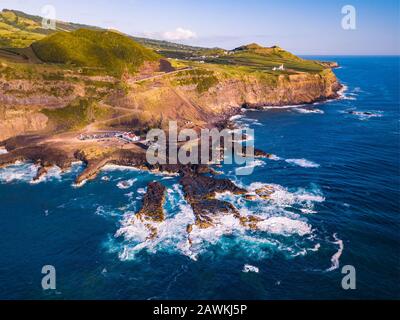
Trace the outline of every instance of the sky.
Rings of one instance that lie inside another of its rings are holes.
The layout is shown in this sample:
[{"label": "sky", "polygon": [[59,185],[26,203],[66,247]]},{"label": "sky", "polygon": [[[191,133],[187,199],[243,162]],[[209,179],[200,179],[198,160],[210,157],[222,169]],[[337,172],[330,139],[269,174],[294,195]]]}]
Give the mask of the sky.
[{"label": "sky", "polygon": [[[278,45],[296,54],[308,55],[400,55],[400,17],[399,0],[248,0],[96,0],[86,1],[78,0],[0,0],[0,8],[16,9],[31,14],[43,16],[42,10],[45,5],[52,5],[55,9],[57,20],[81,23],[115,29],[131,35],[167,40],[192,45],[230,49],[253,42],[266,46]],[[355,10],[354,14],[348,12],[342,13],[342,8],[350,4]],[[355,29],[343,28],[342,19],[352,24]]]}]

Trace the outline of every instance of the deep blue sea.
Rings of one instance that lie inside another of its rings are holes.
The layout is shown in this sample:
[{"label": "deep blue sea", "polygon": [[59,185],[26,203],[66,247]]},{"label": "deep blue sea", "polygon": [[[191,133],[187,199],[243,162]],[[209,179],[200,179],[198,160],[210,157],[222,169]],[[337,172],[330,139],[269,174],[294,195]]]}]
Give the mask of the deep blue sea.
[{"label": "deep blue sea", "polygon": [[[275,191],[269,200],[248,202],[229,194],[219,196],[235,204],[242,214],[254,213],[265,218],[264,232],[245,231],[234,219],[226,217],[218,227],[196,234],[194,250],[189,250],[185,244],[186,225],[193,221],[193,214],[184,199],[177,178],[121,168],[107,167],[96,180],[78,188],[72,186],[75,177],[82,167],[77,163],[69,173],[60,174],[56,169],[41,184],[30,184],[36,168],[31,164],[18,164],[0,171],[0,299],[345,299],[400,298],[400,277],[399,74],[399,57],[316,57],[320,59],[338,61],[342,67],[334,71],[347,88],[341,99],[315,105],[247,112],[243,117],[237,118],[238,123],[255,129],[255,146],[277,156],[272,160],[254,161],[254,173],[249,176],[235,176],[233,168],[228,166],[219,169],[239,185],[254,189],[266,184],[272,185]],[[148,241],[143,227],[129,225],[128,220],[139,209],[147,182],[160,179],[169,188],[165,208],[168,218],[159,228],[159,239]],[[43,291],[41,285],[43,265],[53,265],[56,269],[57,290]],[[357,290],[344,290],[341,285],[344,265],[355,266]]]}]

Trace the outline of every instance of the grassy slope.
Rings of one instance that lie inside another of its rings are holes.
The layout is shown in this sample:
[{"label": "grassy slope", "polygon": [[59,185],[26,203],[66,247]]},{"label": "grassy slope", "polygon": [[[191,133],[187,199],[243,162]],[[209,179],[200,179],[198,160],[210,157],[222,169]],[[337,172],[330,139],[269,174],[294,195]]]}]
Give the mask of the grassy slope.
[{"label": "grassy slope", "polygon": [[[196,84],[198,93],[202,93],[226,79],[235,78],[246,82],[249,76],[254,77],[268,86],[274,87],[278,82],[278,76],[294,74],[301,72],[312,73],[323,73],[326,68],[319,63],[314,61],[304,60],[278,47],[265,48],[255,44],[240,47],[228,53],[215,49],[212,57],[207,57],[206,53],[204,59],[206,63],[200,63],[193,61],[186,61],[186,64],[197,69],[177,74],[173,76],[173,84],[178,85],[185,85]],[[283,64],[286,69],[283,71],[273,71],[273,67],[278,67]]]},{"label": "grassy slope", "polygon": [[[32,44],[34,51],[43,61],[52,63],[37,64],[34,60],[35,56],[31,48],[10,49],[18,54],[10,59],[10,50],[6,51],[0,49],[0,70],[4,78],[9,80],[16,79],[39,80],[38,83],[49,80],[81,83],[86,88],[85,99],[77,99],[70,105],[61,109],[43,111],[57,130],[80,129],[94,120],[114,118],[115,110],[105,110],[102,106],[99,110],[97,102],[113,91],[125,85],[124,81],[116,84],[110,83],[103,83],[99,86],[95,83],[88,84],[80,75],[81,68],[93,74],[107,74],[119,76],[126,70],[135,72],[144,61],[158,60],[161,56],[150,49],[155,49],[169,56],[183,58],[178,60],[173,59],[169,60],[176,68],[192,67],[192,70],[183,70],[160,79],[162,84],[164,80],[167,89],[170,84],[177,87],[194,85],[199,96],[220,83],[233,78],[248,81],[255,77],[261,82],[272,88],[277,84],[279,76],[301,72],[312,73],[323,73],[328,70],[318,62],[304,60],[278,47],[266,48],[253,44],[238,48],[230,52],[220,49],[204,49],[196,47],[184,46],[162,41],[128,37],[116,32],[93,28],[74,30],[78,25],[64,23],[63,28],[70,31],[54,33],[47,37],[36,28],[40,17],[30,19],[35,23],[23,20],[33,16],[24,17],[22,13],[17,13],[18,21],[11,23],[13,13],[6,13],[9,17],[3,26],[0,20],[0,35],[3,27],[12,28],[17,40],[23,40],[17,32],[30,32],[39,37],[46,37]],[[160,97],[154,96],[153,100],[147,101],[145,110],[139,110],[137,114],[118,119],[114,125],[111,121],[107,126],[138,128],[151,127],[155,126],[154,121],[163,111],[164,106],[160,104]],[[153,92],[154,87],[151,79],[136,84],[146,91]],[[286,71],[273,71],[272,67],[285,66]],[[149,48],[144,47],[131,39],[136,39]],[[193,60],[205,60],[204,64]]]},{"label": "grassy slope", "polygon": [[24,48],[29,46],[34,42],[43,38],[47,35],[59,31],[73,31],[82,28],[97,30],[101,29],[100,28],[79,24],[60,22],[62,21],[57,21],[56,30],[42,29],[42,17],[27,14],[20,11],[3,9],[0,13],[0,48]]},{"label": "grassy slope", "polygon": [[45,109],[41,111],[49,118],[50,122],[56,130],[78,130],[82,128],[96,120],[103,120],[109,118],[112,114],[112,109],[100,106],[93,100],[89,99],[78,99],[66,107],[57,109]]},{"label": "grassy slope", "polygon": [[317,73],[323,71],[324,67],[316,61],[304,60],[278,47],[265,48],[252,43],[251,45],[240,47],[234,50],[232,54],[228,55],[222,55],[217,58],[211,60],[210,62],[229,66],[238,66],[245,70],[252,71],[258,71],[271,72],[273,67],[278,67],[283,64],[287,72],[280,72],[284,74],[292,72],[304,72]]},{"label": "grassy slope", "polygon": [[145,61],[156,61],[161,57],[151,50],[140,45],[129,38],[116,32],[108,31],[99,31],[85,29],[81,29],[71,32],[60,32],[49,36],[31,45],[37,56],[44,62],[66,64],[72,64],[76,66],[89,68],[100,71],[104,71],[108,74],[119,76],[126,71],[134,74]]},{"label": "grassy slope", "polygon": [[[29,46],[35,41],[42,39],[45,35],[54,33],[57,31],[73,31],[84,28],[84,29],[97,30],[106,30],[101,28],[87,25],[57,21],[56,26],[56,30],[48,30],[42,29],[42,18],[39,16],[30,15],[20,11],[4,9],[0,14],[0,48],[3,47],[21,48]],[[204,50],[204,48],[179,44],[166,41],[150,39],[130,36],[133,40],[142,45],[151,49],[161,51],[167,53],[166,56],[170,56],[168,54],[174,55],[179,52],[182,56],[190,56],[192,53]]]}]

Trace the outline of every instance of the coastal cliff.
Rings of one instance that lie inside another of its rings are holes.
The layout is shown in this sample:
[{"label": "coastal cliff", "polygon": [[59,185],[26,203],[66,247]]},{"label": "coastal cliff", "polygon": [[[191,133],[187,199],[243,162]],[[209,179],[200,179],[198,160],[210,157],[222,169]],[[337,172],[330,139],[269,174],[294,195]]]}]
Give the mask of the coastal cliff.
[{"label": "coastal cliff", "polygon": [[[96,126],[100,129],[139,126],[153,126],[158,123],[164,125],[170,120],[178,121],[182,125],[190,123],[196,126],[203,126],[231,116],[243,108],[261,108],[265,106],[279,106],[304,104],[336,98],[341,86],[331,69],[326,69],[319,73],[303,73],[287,75],[277,75],[272,81],[261,76],[251,74],[238,77],[230,77],[221,71],[212,71],[204,77],[215,79],[208,87],[199,92],[198,85],[202,81],[200,77],[195,78],[195,83],[191,74],[186,71],[154,79],[131,82],[127,81],[125,90],[113,87],[113,82],[103,81],[102,88],[95,88],[96,82],[85,79],[69,85],[67,81],[27,80],[10,81],[8,87],[0,86],[0,141],[21,134],[48,131],[55,127],[65,125],[60,117],[48,120],[54,112],[48,110],[63,110],[76,99],[101,98],[102,112],[96,112],[104,120]],[[32,88],[54,88],[44,93]],[[93,117],[81,125],[96,121],[98,117]],[[61,123],[53,124],[56,120]],[[84,116],[80,116],[83,122]]]},{"label": "coastal cliff", "polygon": [[[149,130],[154,128],[167,129],[170,121],[176,121],[179,128],[192,128],[198,130],[208,127],[226,128],[230,117],[245,109],[304,104],[336,98],[341,86],[331,69],[336,64],[301,59],[277,46],[266,48],[253,43],[230,51],[219,50],[217,56],[212,49],[194,52],[180,59],[165,57],[121,34],[112,31],[79,29],[70,33],[65,32],[55,33],[21,50],[0,52],[0,145],[8,152],[0,154],[0,169],[19,161],[30,161],[36,165],[37,173],[32,182],[39,182],[53,165],[67,171],[75,161],[81,161],[84,167],[75,180],[75,186],[80,186],[96,178],[101,169],[107,165],[128,166],[157,173],[178,175],[186,200],[193,210],[195,221],[187,226],[188,248],[192,246],[191,234],[214,226],[225,216],[231,216],[246,229],[258,230],[263,228],[261,217],[254,215],[243,216],[232,204],[218,198],[219,193],[230,192],[249,201],[268,198],[273,191],[273,185],[253,191],[240,188],[228,179],[217,179],[212,167],[196,163],[182,164],[149,164],[146,155],[148,144],[123,138],[135,134],[143,140]],[[156,182],[148,185],[142,208],[128,224],[144,224],[149,239],[157,237],[158,225],[166,219],[163,209],[166,187]],[[268,158],[272,155],[261,150],[255,150],[255,157]]]}]

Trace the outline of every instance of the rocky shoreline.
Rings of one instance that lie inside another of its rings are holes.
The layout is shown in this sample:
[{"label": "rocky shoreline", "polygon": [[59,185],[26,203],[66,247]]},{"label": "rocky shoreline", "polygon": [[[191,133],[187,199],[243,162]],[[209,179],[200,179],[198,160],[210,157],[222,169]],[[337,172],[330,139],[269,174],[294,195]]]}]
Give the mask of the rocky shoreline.
[{"label": "rocky shoreline", "polygon": [[[0,154],[0,168],[11,165],[18,161],[31,161],[38,165],[38,171],[33,181],[37,182],[46,175],[50,167],[57,166],[63,171],[69,170],[73,162],[80,161],[85,164],[85,168],[75,180],[75,186],[81,186],[87,181],[94,180],[102,168],[107,165],[116,165],[133,167],[143,170],[179,175],[179,183],[183,189],[185,199],[191,207],[195,216],[195,224],[187,226],[189,244],[191,244],[190,235],[194,228],[203,229],[213,227],[216,222],[215,218],[221,215],[233,215],[245,228],[257,229],[261,218],[254,216],[241,216],[237,209],[230,203],[216,198],[217,194],[228,192],[245,198],[250,201],[258,198],[267,199],[274,190],[266,188],[251,192],[237,186],[230,180],[216,178],[214,170],[209,165],[183,165],[179,164],[151,165],[146,161],[146,147],[142,145],[126,149],[105,147],[93,144],[81,146],[63,144],[63,138],[55,139],[38,135],[27,135],[10,138],[0,143],[9,153]],[[143,201],[142,209],[136,214],[137,218],[145,224],[150,233],[150,238],[157,237],[157,224],[165,221],[165,215],[163,210],[166,188],[161,182],[153,182],[148,185]],[[214,126],[220,129],[236,129],[235,123],[230,118],[243,112],[243,108],[230,108],[228,112],[221,116],[214,118]],[[255,149],[255,158],[271,158],[272,155],[261,150]],[[338,84],[332,89],[334,93],[324,99],[337,98],[342,85]],[[244,109],[249,108],[257,108],[261,109],[261,105],[253,104],[246,104]],[[322,98],[313,102],[319,102]]]}]

